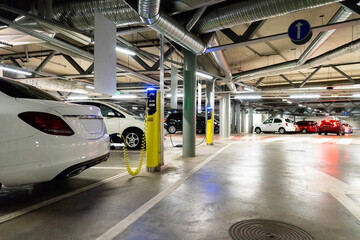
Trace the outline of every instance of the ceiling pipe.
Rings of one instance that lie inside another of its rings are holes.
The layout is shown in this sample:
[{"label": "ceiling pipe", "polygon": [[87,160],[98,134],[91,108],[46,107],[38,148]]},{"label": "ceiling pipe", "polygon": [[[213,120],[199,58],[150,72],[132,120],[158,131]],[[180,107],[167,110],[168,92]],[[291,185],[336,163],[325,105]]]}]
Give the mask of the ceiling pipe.
[{"label": "ceiling pipe", "polygon": [[172,14],[189,11],[200,8],[216,4],[222,2],[227,1],[225,0],[177,0],[168,0],[163,2],[162,7],[166,8],[167,11]]},{"label": "ceiling pipe", "polygon": [[277,75],[289,72],[298,71],[317,67],[325,63],[333,60],[337,58],[360,50],[360,39],[355,40],[349,43],[327,52],[315,58],[308,60],[305,64],[298,66],[296,60],[267,67],[261,68],[246,72],[235,75],[236,82],[238,82],[255,79],[255,78],[267,76],[270,70],[272,75]]},{"label": "ceiling pipe", "polygon": [[160,0],[139,0],[138,5],[138,12],[142,22],[147,25],[154,30],[164,35],[168,38],[180,45],[196,54],[202,54],[206,50],[206,46],[203,41],[196,36],[192,33],[187,31],[185,27],[180,24],[172,18],[164,13],[159,12],[160,8]]},{"label": "ceiling pipe", "polygon": [[223,7],[213,9],[212,11],[206,12],[194,27],[195,32],[202,34],[236,26],[243,24],[271,18],[295,12],[318,7],[342,1],[344,0],[265,0],[252,0],[250,1],[243,1]]}]

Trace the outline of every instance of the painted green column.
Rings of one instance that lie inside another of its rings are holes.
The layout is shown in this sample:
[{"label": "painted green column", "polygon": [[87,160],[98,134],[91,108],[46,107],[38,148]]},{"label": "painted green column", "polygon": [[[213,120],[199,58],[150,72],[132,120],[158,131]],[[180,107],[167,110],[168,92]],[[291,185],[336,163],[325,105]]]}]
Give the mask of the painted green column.
[{"label": "painted green column", "polygon": [[184,85],[183,90],[184,88],[183,109],[183,157],[195,157],[196,137],[196,55],[188,50],[184,50]]}]

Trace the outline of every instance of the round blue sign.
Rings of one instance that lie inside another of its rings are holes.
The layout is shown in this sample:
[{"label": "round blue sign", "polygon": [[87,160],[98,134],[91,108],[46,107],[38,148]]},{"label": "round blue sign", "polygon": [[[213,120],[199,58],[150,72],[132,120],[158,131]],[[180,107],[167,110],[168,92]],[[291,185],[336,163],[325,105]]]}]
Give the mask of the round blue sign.
[{"label": "round blue sign", "polygon": [[288,30],[288,35],[292,42],[298,45],[300,45],[304,44],[310,40],[312,36],[311,26],[310,25],[306,20],[300,19],[301,20],[297,20],[291,24]]}]

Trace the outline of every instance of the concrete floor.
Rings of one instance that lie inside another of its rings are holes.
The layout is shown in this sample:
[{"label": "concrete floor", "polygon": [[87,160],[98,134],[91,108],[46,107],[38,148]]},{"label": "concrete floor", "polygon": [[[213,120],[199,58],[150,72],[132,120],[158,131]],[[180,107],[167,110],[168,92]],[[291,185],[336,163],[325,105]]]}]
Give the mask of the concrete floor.
[{"label": "concrete floor", "polygon": [[[181,148],[172,148],[167,137],[166,144],[165,161],[169,166],[164,172],[152,174],[143,171],[135,178],[126,173],[121,150],[113,150],[109,160],[73,178],[62,181],[0,189],[0,239],[111,239],[216,239],[230,239],[228,231],[231,225],[241,220],[254,219],[268,219],[282,221],[304,229],[316,239],[337,240],[341,239],[352,240],[360,239],[360,135],[342,136],[320,136],[313,134],[293,134],[289,135],[269,134],[235,136],[228,139],[217,139],[214,146],[201,145],[197,147],[197,158],[181,158]],[[135,166],[139,152],[132,152],[130,156]],[[173,139],[174,143],[181,143],[181,135],[175,135]]]}]

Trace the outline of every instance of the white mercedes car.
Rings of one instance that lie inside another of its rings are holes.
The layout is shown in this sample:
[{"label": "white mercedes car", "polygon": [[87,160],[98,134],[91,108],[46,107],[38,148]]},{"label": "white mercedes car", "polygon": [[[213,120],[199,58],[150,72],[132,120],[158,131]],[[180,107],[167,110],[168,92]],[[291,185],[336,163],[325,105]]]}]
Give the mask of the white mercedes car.
[{"label": "white mercedes car", "polygon": [[254,126],[254,131],[259,134],[262,132],[278,132],[281,134],[283,134],[287,132],[295,132],[296,129],[293,122],[289,119],[281,118],[270,118],[268,119],[262,123],[258,124]]},{"label": "white mercedes car", "polygon": [[99,108],[90,106],[82,106],[63,102],[52,96],[32,86],[27,85],[8,79],[0,78],[0,120],[1,124],[0,131],[0,185],[10,186],[44,182],[57,178],[71,177],[94,165],[107,160],[110,150],[110,143],[106,128]]},{"label": "white mercedes car", "polygon": [[97,100],[78,100],[76,101],[70,101],[73,103],[85,105],[89,105],[98,107],[103,115],[105,124],[113,142],[123,142],[121,135],[125,138],[126,144],[129,149],[141,149],[141,143],[144,130],[144,122],[139,119],[141,119],[126,109],[116,104],[110,102],[106,102]]}]

